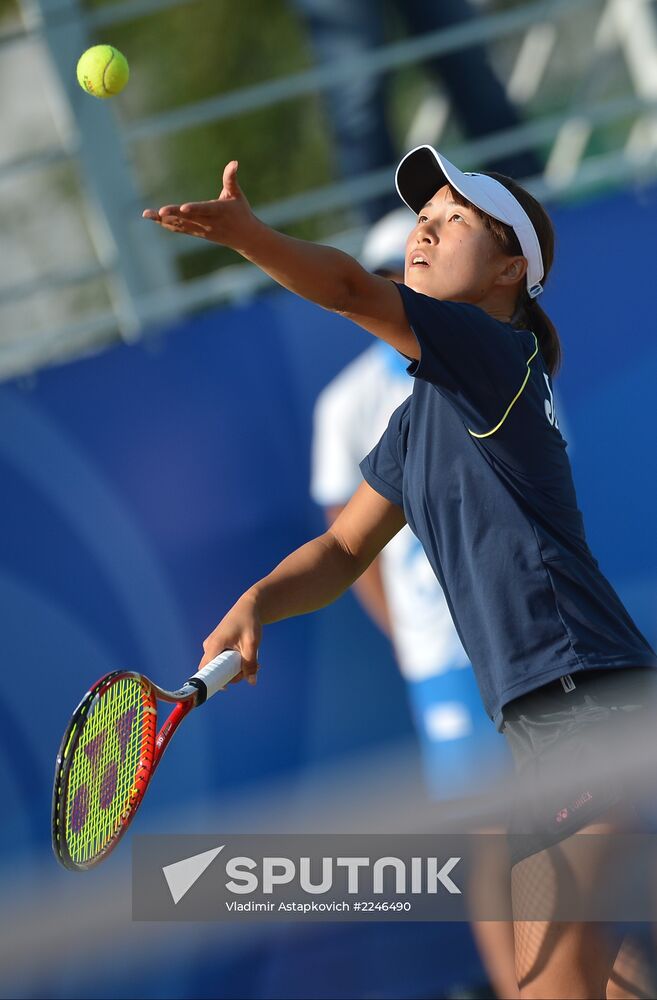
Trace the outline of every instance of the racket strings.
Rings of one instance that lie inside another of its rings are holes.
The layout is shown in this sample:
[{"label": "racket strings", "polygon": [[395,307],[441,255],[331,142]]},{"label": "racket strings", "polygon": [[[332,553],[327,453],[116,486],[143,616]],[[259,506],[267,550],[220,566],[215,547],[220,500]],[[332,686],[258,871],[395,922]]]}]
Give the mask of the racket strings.
[{"label": "racket strings", "polygon": [[74,862],[84,864],[104,850],[117,834],[147,778],[152,760],[155,725],[155,712],[149,686],[138,677],[124,676],[109,685],[92,705],[85,721],[70,765],[66,801],[66,818],[65,827],[68,852]]}]

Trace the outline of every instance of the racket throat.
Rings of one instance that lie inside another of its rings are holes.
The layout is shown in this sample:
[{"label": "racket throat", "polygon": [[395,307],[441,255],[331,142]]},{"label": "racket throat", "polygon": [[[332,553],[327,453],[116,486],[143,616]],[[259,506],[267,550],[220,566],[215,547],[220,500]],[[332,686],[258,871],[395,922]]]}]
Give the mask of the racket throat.
[{"label": "racket throat", "polygon": [[186,683],[183,689],[183,691],[192,686],[197,692],[195,703],[198,706],[204,704],[208,697],[208,689],[205,681],[198,677],[191,677]]}]

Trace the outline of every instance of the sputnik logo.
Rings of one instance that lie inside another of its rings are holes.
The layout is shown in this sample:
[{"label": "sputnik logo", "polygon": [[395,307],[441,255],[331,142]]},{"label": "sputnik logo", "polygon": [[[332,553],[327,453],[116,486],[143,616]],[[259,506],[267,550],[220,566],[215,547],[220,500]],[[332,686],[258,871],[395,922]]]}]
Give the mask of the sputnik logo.
[{"label": "sputnik logo", "polygon": [[225,844],[215,848],[201,853],[163,867],[162,869],[175,906],[192,887],[222,850]]}]

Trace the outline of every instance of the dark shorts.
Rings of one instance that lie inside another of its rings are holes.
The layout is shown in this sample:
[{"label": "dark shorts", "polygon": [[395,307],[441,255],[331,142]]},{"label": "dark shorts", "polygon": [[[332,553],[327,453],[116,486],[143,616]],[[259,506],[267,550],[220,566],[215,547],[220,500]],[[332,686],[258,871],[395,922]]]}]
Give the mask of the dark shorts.
[{"label": "dark shorts", "polygon": [[657,740],[657,670],[645,667],[601,670],[586,670],[560,678],[512,701],[504,707],[502,731],[507,738],[514,760],[518,789],[518,796],[509,824],[512,863],[553,845],[600,818],[612,807],[626,808],[629,822],[635,814],[634,790],[627,778],[627,764],[631,767],[632,753],[643,756]]}]

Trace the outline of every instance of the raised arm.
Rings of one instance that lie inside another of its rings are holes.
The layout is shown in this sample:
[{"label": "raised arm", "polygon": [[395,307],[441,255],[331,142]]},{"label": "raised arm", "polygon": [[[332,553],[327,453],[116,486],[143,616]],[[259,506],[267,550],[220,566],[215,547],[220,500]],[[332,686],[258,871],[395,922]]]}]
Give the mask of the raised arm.
[{"label": "raised arm", "polygon": [[402,509],[384,498],[363,481],[337,518],[324,534],[313,539],[290,554],[269,574],[246,591],[205,641],[202,666],[227,647],[238,649],[242,656],[242,673],[254,684],[258,666],[257,655],[263,625],[317,610],[333,602],[344,593],[365,570],[390,539],[403,527],[405,520]]},{"label": "raised arm", "polygon": [[231,161],[224,170],[222,191],[217,199],[204,202],[164,206],[157,211],[150,209],[144,211],[143,216],[171,231],[199,237],[231,248],[256,265],[285,288],[330,310],[345,316],[410,358],[419,358],[419,349],[415,336],[409,326],[399,294],[391,281],[369,273],[352,257],[336,249],[283,235],[262,223],[253,213],[237,181],[237,161]]}]

